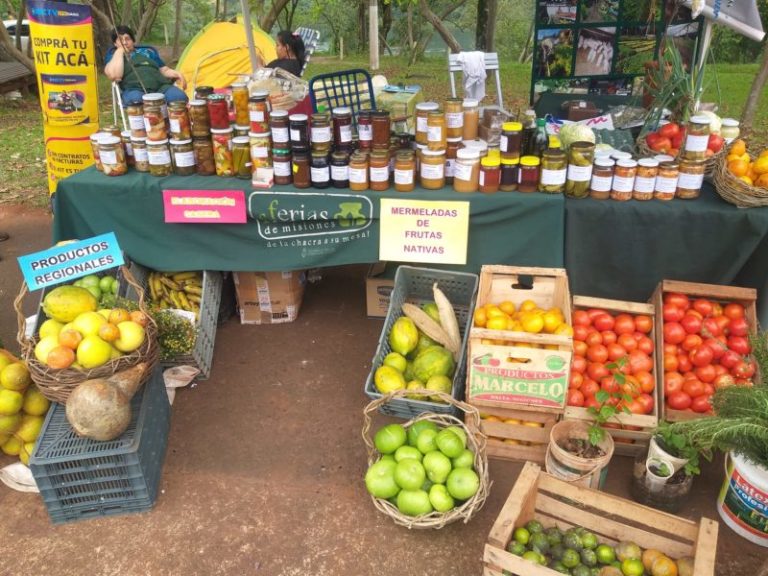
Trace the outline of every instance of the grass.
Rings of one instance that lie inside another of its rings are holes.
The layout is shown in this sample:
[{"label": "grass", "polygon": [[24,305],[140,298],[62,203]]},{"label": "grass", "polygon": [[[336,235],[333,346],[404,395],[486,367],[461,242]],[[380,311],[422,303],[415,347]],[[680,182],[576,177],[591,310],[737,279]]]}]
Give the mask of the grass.
[{"label": "grass", "polygon": [[[35,206],[48,206],[48,200],[41,110],[37,98],[32,96],[19,100],[0,99],[0,175],[0,203],[18,203]],[[450,83],[445,56],[428,58],[411,67],[403,57],[383,56],[378,73],[385,75],[389,83],[420,84],[427,99],[439,101],[450,96]],[[730,65],[715,65],[717,83],[710,74],[704,100],[719,103],[720,115],[739,118],[758,68],[758,64]],[[527,108],[531,69],[530,65],[507,61],[501,64],[502,91],[506,108],[514,112]],[[310,64],[308,72],[312,75],[352,68],[368,68],[368,58],[364,56],[351,56],[342,61],[334,57],[316,57]],[[750,141],[750,150],[757,151],[768,146],[768,92],[763,90]],[[109,82],[100,74],[99,83],[102,124],[113,123]],[[496,96],[493,81],[489,79],[487,90],[490,98]],[[460,85],[461,79],[458,73],[455,81]]]}]

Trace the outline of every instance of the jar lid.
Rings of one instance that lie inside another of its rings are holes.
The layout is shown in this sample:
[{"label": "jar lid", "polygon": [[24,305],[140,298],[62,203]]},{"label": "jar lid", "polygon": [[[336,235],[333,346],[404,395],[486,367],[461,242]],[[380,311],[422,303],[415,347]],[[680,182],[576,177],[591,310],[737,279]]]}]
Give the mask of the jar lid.
[{"label": "jar lid", "polygon": [[462,141],[462,137],[456,137],[454,138],[446,138],[447,142],[455,143],[459,143]]},{"label": "jar lid", "polygon": [[669,170],[678,170],[680,165],[676,162],[672,161],[665,161],[667,162],[662,162],[659,164],[659,168],[661,168]]},{"label": "jar lid", "polygon": [[645,167],[651,168],[655,168],[659,166],[659,162],[657,159],[653,158],[642,158],[638,160],[638,165]]},{"label": "jar lid", "polygon": [[556,135],[549,135],[548,140],[548,144],[549,148],[557,149],[561,149],[562,146],[559,137]]},{"label": "jar lid", "polygon": [[109,145],[113,145],[117,144],[121,142],[121,139],[115,136],[109,135],[105,135],[99,139],[99,144]]},{"label": "jar lid", "polygon": [[248,137],[255,138],[267,138],[271,137],[271,131],[260,133],[250,132],[249,130],[248,135]]},{"label": "jar lid", "polygon": [[308,121],[308,116],[305,114],[293,114],[289,115],[289,120],[293,122],[304,122]]},{"label": "jar lid", "polygon": [[249,138],[246,136],[237,136],[232,139],[232,143],[240,145],[241,144],[249,144],[250,142]]},{"label": "jar lid", "polygon": [[435,150],[423,149],[422,151],[422,155],[427,156],[438,156],[445,155],[445,150]]},{"label": "jar lid", "polygon": [[710,123],[710,119],[708,116],[704,115],[698,115],[691,117],[689,121],[696,124],[704,124],[709,125]]},{"label": "jar lid", "polygon": [[415,108],[417,110],[427,111],[434,110],[439,110],[439,105],[435,102],[423,102],[415,104]]},{"label": "jar lid", "polygon": [[634,168],[637,166],[637,162],[635,160],[631,159],[619,159],[616,163],[617,166],[627,168]]},{"label": "jar lid", "polygon": [[99,140],[104,137],[110,135],[109,133],[100,131],[98,131],[90,135],[89,139],[95,142],[101,141]]},{"label": "jar lid", "polygon": [[170,144],[173,145],[180,145],[191,144],[192,140],[190,139],[184,139],[180,140],[174,139],[170,139]]},{"label": "jar lid", "polygon": [[235,125],[234,128],[235,130],[242,131],[247,131],[250,129],[250,125]]},{"label": "jar lid", "polygon": [[654,159],[658,160],[661,163],[666,162],[670,162],[674,160],[674,156],[664,154],[654,155]]},{"label": "jar lid", "polygon": [[515,158],[504,158],[502,157],[500,161],[502,165],[517,165],[521,162],[519,157]]},{"label": "jar lid", "polygon": [[234,131],[233,130],[230,126],[229,128],[217,129],[211,128],[211,133],[214,134],[224,134],[231,133]]},{"label": "jar lid", "polygon": [[502,124],[502,130],[505,131],[522,131],[523,128],[521,123],[519,122],[506,122]]},{"label": "jar lid", "polygon": [[479,100],[475,99],[464,99],[463,102],[463,106],[466,107],[478,107],[479,105]]},{"label": "jar lid", "polygon": [[264,90],[256,90],[251,93],[251,97],[249,98],[259,100],[265,99],[269,96],[269,92]]},{"label": "jar lid", "polygon": [[627,160],[632,158],[631,154],[623,151],[617,150],[615,150],[615,151],[611,153],[611,157],[615,160]]},{"label": "jar lid", "polygon": [[466,160],[478,160],[480,156],[480,151],[475,148],[462,148],[457,151],[457,159]]},{"label": "jar lid", "polygon": [[474,148],[478,149],[482,151],[487,151],[488,145],[486,141],[478,139],[473,140],[463,140],[463,145],[467,148]]},{"label": "jar lid", "polygon": [[523,166],[529,166],[531,167],[540,165],[540,159],[535,156],[523,156],[520,160],[520,164]]},{"label": "jar lid", "polygon": [[147,145],[150,146],[160,145],[164,145],[168,144],[168,139],[162,139],[160,140],[153,140],[147,141]]},{"label": "jar lid", "polygon": [[202,99],[194,99],[190,101],[190,106],[202,106],[206,105],[206,101]]},{"label": "jar lid", "polygon": [[244,88],[248,85],[244,82],[235,82],[230,85],[230,88],[234,89],[235,88]]},{"label": "jar lid", "polygon": [[738,120],[731,118],[724,118],[720,121],[722,126],[731,127],[738,127],[740,124]]},{"label": "jar lid", "polygon": [[210,94],[205,98],[209,101],[216,101],[214,102],[222,101],[226,100],[226,96],[222,94],[214,93]]},{"label": "jar lid", "polygon": [[615,166],[615,161],[609,157],[599,157],[594,160],[594,165],[605,168],[609,168]]},{"label": "jar lid", "polygon": [[389,117],[390,115],[390,111],[378,109],[371,112],[371,116],[382,117]]},{"label": "jar lid", "polygon": [[595,157],[595,158],[602,157],[611,157],[614,152],[618,152],[615,149],[611,148],[596,148],[594,153]]},{"label": "jar lid", "polygon": [[147,139],[146,137],[137,137],[131,136],[130,140],[133,142],[145,143]]},{"label": "jar lid", "polygon": [[351,114],[351,108],[347,107],[336,107],[332,109],[332,113],[335,115],[346,115]]},{"label": "jar lid", "polygon": [[288,158],[291,154],[291,150],[289,149],[274,149],[273,147],[272,152],[273,156],[277,157],[280,156],[288,156]]},{"label": "jar lid", "polygon": [[123,130],[125,131],[121,131],[121,135],[123,138],[127,138],[130,139],[131,131],[129,130]]},{"label": "jar lid", "polygon": [[494,167],[499,167],[500,163],[499,159],[492,157],[488,156],[481,159],[481,165],[487,167],[496,168]]},{"label": "jar lid", "polygon": [[153,102],[158,101],[165,100],[165,95],[161,93],[147,93],[142,96],[142,100],[145,102]]},{"label": "jar lid", "polygon": [[274,110],[270,112],[270,118],[279,118],[288,117],[288,111],[286,110]]}]

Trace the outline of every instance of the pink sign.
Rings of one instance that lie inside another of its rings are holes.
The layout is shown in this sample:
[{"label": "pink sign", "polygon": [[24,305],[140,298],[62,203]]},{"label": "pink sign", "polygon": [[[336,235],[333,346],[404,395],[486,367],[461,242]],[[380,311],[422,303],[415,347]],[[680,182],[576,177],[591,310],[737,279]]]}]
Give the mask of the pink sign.
[{"label": "pink sign", "polygon": [[243,190],[163,190],[165,223],[245,224],[247,220],[244,194]]}]

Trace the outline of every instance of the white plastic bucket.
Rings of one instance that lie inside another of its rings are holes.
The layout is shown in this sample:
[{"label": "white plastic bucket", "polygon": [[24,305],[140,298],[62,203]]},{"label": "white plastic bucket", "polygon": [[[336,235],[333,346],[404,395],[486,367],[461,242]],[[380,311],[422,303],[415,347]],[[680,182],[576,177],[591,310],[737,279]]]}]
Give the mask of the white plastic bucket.
[{"label": "white plastic bucket", "polygon": [[722,520],[736,533],[756,544],[768,547],[768,469],[749,462],[737,454],[729,453],[726,457],[726,478],[718,497],[717,508]]},{"label": "white plastic bucket", "polygon": [[672,466],[673,474],[685,466],[688,461],[687,459],[678,458],[670,454],[657,443],[655,436],[652,436],[650,440],[648,454],[648,458],[658,458],[669,462]]}]

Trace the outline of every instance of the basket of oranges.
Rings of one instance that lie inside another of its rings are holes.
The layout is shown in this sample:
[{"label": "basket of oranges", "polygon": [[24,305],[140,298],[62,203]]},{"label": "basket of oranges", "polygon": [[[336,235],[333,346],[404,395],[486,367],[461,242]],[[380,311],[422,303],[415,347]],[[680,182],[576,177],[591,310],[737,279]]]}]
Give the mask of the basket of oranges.
[{"label": "basket of oranges", "polygon": [[721,159],[714,174],[715,187],[719,195],[725,200],[741,208],[764,206],[768,205],[768,149],[763,150],[757,155],[750,154],[747,150],[746,142],[742,139],[737,139],[731,144],[725,157]]}]

